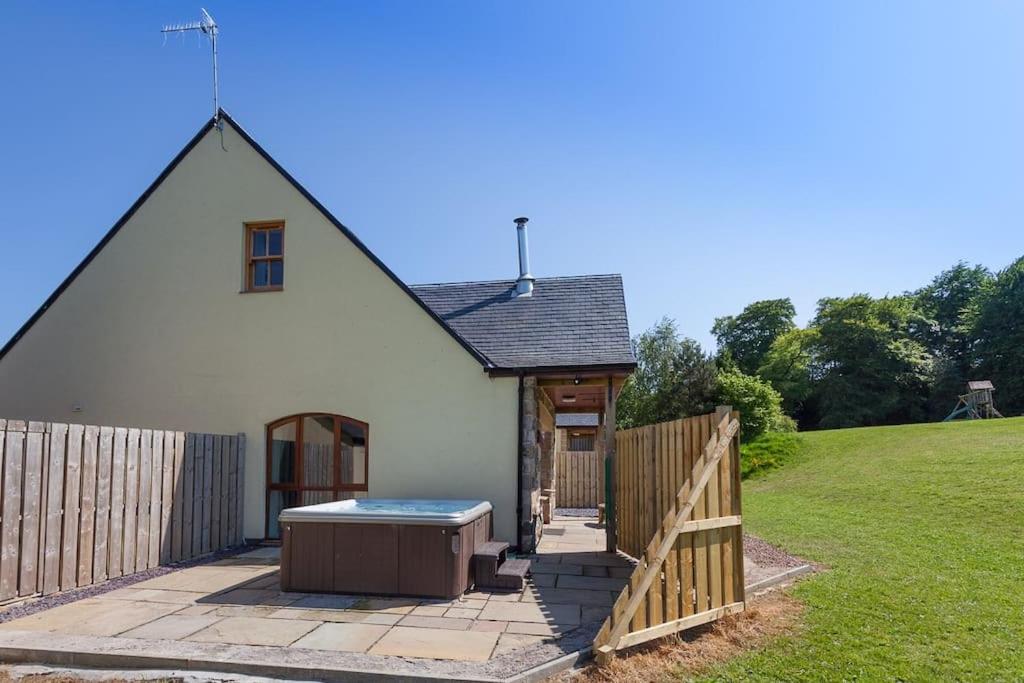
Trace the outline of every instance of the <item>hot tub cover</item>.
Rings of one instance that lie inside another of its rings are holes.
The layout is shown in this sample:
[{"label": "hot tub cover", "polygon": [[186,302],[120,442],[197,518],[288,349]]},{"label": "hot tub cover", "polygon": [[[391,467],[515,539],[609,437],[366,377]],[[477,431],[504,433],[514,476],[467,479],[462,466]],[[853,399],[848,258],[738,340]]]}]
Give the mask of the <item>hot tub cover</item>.
[{"label": "hot tub cover", "polygon": [[492,507],[490,502],[479,500],[435,499],[352,499],[286,509],[279,514],[279,522],[333,522],[393,524],[400,523],[427,525],[456,526],[465,524],[491,511]]}]

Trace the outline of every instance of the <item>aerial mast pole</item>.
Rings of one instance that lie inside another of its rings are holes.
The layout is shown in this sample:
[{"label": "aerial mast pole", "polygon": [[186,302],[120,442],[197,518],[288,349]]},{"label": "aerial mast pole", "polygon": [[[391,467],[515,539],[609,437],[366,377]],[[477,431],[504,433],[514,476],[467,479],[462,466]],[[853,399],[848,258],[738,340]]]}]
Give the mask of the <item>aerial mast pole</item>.
[{"label": "aerial mast pole", "polygon": [[205,9],[201,8],[202,16],[200,20],[183,24],[167,25],[160,31],[164,34],[176,33],[181,34],[196,31],[203,33],[211,40],[212,51],[213,95],[214,121],[219,129],[221,125],[220,118],[218,73],[218,57],[217,44],[218,26],[212,17]]}]

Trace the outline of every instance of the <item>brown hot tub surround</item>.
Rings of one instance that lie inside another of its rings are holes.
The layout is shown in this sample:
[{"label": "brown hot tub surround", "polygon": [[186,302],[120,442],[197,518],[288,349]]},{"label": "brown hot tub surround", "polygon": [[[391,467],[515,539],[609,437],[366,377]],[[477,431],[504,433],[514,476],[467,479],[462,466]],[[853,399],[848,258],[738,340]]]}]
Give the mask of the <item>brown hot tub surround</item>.
[{"label": "brown hot tub surround", "polygon": [[279,517],[282,532],[281,585],[284,591],[377,594],[456,598],[473,584],[472,558],[478,547],[491,540],[491,504],[485,501],[467,500],[360,499],[340,501],[284,510]]}]

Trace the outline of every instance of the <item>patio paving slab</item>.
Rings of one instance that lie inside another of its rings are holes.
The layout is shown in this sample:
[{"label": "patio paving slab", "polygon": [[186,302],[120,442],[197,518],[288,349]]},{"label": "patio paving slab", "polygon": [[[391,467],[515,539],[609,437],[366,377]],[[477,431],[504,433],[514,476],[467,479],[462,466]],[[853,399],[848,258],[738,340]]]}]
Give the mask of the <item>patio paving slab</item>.
[{"label": "patio paving slab", "polygon": [[540,562],[541,563],[531,562],[531,574],[582,575],[584,567],[580,564],[571,564]]},{"label": "patio paving slab", "polygon": [[554,623],[562,625],[578,625],[580,621],[580,607],[576,605],[544,605],[530,602],[522,603],[492,603],[483,609],[479,618],[485,620],[539,623]]},{"label": "patio paving slab", "polygon": [[593,590],[615,591],[620,592],[627,582],[626,579],[563,575],[558,578],[556,587],[561,588],[571,588]]},{"label": "patio paving slab", "polygon": [[207,593],[192,591],[166,590],[161,589],[126,587],[102,594],[96,597],[106,600],[126,600],[152,602],[159,602],[182,605],[190,605],[207,596]]},{"label": "patio paving slab", "polygon": [[140,602],[136,603],[117,600],[104,600],[89,598],[0,624],[0,630],[46,631],[99,636],[113,636],[159,618],[180,609],[179,605]]},{"label": "patio paving slab", "polygon": [[410,614],[415,616],[436,617],[443,617],[450,608],[445,606],[437,605],[423,605],[414,608]]},{"label": "patio paving slab", "polygon": [[507,633],[524,634],[549,637],[558,637],[578,628],[578,625],[563,625],[544,623],[510,622],[505,631]]},{"label": "patio paving slab", "polygon": [[347,623],[361,623],[383,625],[388,626],[397,624],[404,615],[386,614],[371,612],[366,612],[342,610],[300,610],[288,608],[290,609],[280,609],[270,614],[268,618],[277,619],[294,619],[312,621]]},{"label": "patio paving slab", "polygon": [[407,627],[399,625],[393,628],[368,650],[370,654],[482,662],[489,659],[501,634],[489,632],[464,632]]},{"label": "patio paving slab", "polygon": [[383,613],[400,614],[409,614],[416,606],[420,604],[420,600],[405,598],[374,598],[360,598],[352,605],[350,609],[371,611]]},{"label": "patio paving slab", "polygon": [[217,606],[213,612],[216,616],[223,617],[259,617],[263,618],[270,617],[281,608],[274,606],[246,605],[229,605],[225,606]]},{"label": "patio paving slab", "polygon": [[227,617],[186,638],[190,641],[244,645],[287,646],[318,626],[319,622],[296,620],[277,620],[248,617]]},{"label": "patio paving slab", "polygon": [[134,588],[155,588],[168,590],[214,592],[223,591],[246,583],[262,574],[276,571],[276,567],[271,566],[257,567],[227,567],[201,566],[167,574],[135,584]]},{"label": "patio paving slab", "polygon": [[539,636],[509,633],[503,633],[500,637],[494,652],[495,655],[505,654],[505,653],[542,642],[546,638]]},{"label": "patio paving slab", "polygon": [[443,615],[448,618],[454,618],[472,620],[477,619],[481,611],[476,609],[451,608]]},{"label": "patio paving slab", "polygon": [[473,620],[467,619],[407,615],[398,624],[403,627],[413,627],[450,630],[463,631],[469,630]]},{"label": "patio paving slab", "polygon": [[353,652],[365,652],[389,630],[389,626],[360,623],[326,623],[319,626],[290,645],[290,647]]},{"label": "patio paving slab", "polygon": [[[530,587],[525,590],[521,602],[535,602],[555,604],[574,604],[590,606],[611,606],[617,593],[605,590],[593,590],[565,588]],[[606,614],[611,609],[605,609]]]},{"label": "patio paving slab", "polygon": [[504,632],[508,625],[508,622],[500,621],[474,621],[470,628],[471,631],[486,632]]},{"label": "patio paving slab", "polygon": [[188,615],[172,614],[157,619],[120,634],[124,638],[157,639],[164,639],[179,640],[207,627],[218,621],[221,617],[204,615]]},{"label": "patio paving slab", "polygon": [[[342,595],[312,595],[303,597],[299,596],[290,603],[289,607],[300,609],[343,609],[350,608],[360,600],[359,596]],[[294,596],[297,594],[284,593],[285,596]]]},{"label": "patio paving slab", "polygon": [[184,616],[205,615],[219,608],[215,605],[192,605],[179,610],[175,614]]}]

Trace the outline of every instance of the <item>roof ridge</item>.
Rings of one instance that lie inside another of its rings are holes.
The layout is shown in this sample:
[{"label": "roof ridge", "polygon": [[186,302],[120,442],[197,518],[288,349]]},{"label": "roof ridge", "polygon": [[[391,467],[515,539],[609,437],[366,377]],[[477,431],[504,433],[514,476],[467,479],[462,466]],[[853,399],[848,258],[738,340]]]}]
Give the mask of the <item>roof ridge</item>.
[{"label": "roof ridge", "polygon": [[[438,282],[418,283],[408,285],[413,288],[470,285],[493,284],[502,284],[506,283],[513,284],[517,281],[514,277],[504,279]],[[571,275],[539,277],[535,279],[535,282],[577,280],[603,278],[622,278],[621,273],[599,273],[597,274]]]}]

